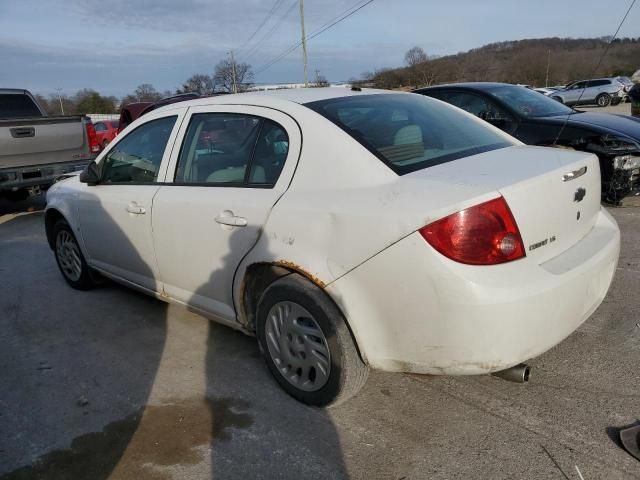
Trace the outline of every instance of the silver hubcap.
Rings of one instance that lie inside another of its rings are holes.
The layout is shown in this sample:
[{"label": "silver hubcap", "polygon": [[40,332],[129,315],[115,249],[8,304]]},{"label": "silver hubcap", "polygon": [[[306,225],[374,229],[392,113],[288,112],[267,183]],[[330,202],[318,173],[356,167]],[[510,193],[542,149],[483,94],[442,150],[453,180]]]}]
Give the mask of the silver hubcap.
[{"label": "silver hubcap", "polygon": [[606,97],[602,97],[599,99],[599,103],[601,106],[605,106],[608,102]]},{"label": "silver hubcap", "polygon": [[79,249],[75,240],[71,234],[65,230],[61,230],[58,234],[56,240],[56,254],[62,271],[65,276],[72,281],[78,281],[82,272],[82,266]]},{"label": "silver hubcap", "polygon": [[267,347],[271,358],[277,368],[286,380],[300,390],[311,392],[319,390],[327,383],[330,372],[330,353],[326,339],[319,325],[308,311],[297,303],[287,301],[283,301],[275,304],[270,310],[267,317],[265,330]]}]

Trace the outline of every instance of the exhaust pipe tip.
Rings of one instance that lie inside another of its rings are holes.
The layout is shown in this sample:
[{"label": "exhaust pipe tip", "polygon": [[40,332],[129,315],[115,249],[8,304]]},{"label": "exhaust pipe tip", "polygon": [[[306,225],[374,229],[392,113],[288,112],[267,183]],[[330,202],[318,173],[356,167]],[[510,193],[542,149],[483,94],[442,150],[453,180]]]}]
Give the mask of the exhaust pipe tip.
[{"label": "exhaust pipe tip", "polygon": [[500,371],[492,373],[492,375],[514,383],[526,383],[529,381],[531,373],[531,367],[528,365],[523,363],[513,367]]}]

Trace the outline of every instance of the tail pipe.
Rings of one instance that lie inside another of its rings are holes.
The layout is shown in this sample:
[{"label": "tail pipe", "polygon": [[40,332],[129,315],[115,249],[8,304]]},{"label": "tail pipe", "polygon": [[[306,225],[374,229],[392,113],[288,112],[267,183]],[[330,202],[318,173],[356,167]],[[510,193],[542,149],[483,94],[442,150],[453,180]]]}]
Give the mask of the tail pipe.
[{"label": "tail pipe", "polygon": [[523,363],[504,370],[492,373],[492,375],[503,379],[509,381],[517,383],[527,383],[529,380],[531,372],[531,369],[529,365]]}]

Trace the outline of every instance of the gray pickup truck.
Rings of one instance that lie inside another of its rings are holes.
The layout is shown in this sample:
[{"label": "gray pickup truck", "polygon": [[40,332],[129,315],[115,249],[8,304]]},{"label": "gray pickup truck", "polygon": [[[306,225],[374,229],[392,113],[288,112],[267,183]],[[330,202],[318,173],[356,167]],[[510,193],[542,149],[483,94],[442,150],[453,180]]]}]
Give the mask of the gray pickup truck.
[{"label": "gray pickup truck", "polygon": [[31,194],[36,194],[50,186],[58,176],[82,169],[95,158],[100,148],[93,125],[88,117],[82,115],[49,117],[29,92],[21,89],[0,89],[0,195],[13,199],[21,199]]}]

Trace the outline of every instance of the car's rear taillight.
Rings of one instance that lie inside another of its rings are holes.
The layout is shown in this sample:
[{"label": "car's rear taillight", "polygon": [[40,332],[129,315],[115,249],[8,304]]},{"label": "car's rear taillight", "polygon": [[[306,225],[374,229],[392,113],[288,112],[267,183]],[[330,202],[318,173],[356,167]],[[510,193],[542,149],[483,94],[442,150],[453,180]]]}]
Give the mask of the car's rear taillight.
[{"label": "car's rear taillight", "polygon": [[93,153],[97,153],[101,150],[100,144],[98,140],[94,125],[90,121],[86,125],[86,131],[89,144],[90,152]]},{"label": "car's rear taillight", "polygon": [[503,197],[499,197],[493,200],[471,207],[443,218],[420,229],[419,232],[432,247],[445,256],[460,263],[475,265],[491,265],[503,263],[525,257],[525,250],[519,230],[511,212]]}]

